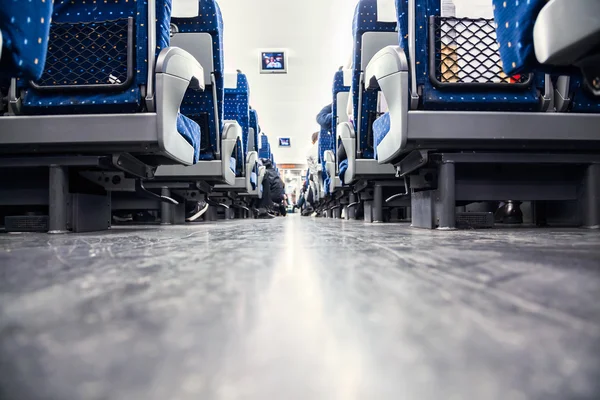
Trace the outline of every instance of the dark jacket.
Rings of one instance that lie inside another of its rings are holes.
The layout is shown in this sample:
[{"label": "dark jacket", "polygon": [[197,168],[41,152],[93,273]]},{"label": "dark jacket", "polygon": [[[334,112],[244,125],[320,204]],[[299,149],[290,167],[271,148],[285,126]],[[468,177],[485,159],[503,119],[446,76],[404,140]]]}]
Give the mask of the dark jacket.
[{"label": "dark jacket", "polygon": [[333,118],[332,109],[332,104],[329,104],[322,109],[317,116],[317,122],[321,127],[321,129],[327,131],[327,132],[331,132],[332,128],[332,122]]},{"label": "dark jacket", "polygon": [[285,194],[285,190],[283,182],[277,172],[274,168],[267,168],[266,173],[266,178],[269,183],[271,199],[275,202],[279,202],[283,200]]}]

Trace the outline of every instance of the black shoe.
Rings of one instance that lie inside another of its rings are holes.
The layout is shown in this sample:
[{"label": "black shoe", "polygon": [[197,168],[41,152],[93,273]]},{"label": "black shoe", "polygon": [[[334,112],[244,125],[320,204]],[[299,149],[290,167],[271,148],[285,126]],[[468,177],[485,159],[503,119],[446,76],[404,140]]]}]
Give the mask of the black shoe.
[{"label": "black shoe", "polygon": [[191,209],[186,212],[186,221],[191,222],[198,220],[201,217],[205,214],[209,207],[208,203],[204,201],[200,201],[194,204],[196,205]]},{"label": "black shoe", "polygon": [[310,216],[316,211],[311,207],[305,207],[305,208],[302,212],[302,216]]},{"label": "black shoe", "polygon": [[495,218],[496,222],[506,224],[523,224],[523,214],[520,208],[521,202],[508,201],[503,205],[496,211]]},{"label": "black shoe", "polygon": [[264,208],[262,208],[258,210],[257,217],[259,219],[273,219],[277,217],[274,215],[266,209]]},{"label": "black shoe", "polygon": [[147,211],[142,211],[135,213],[133,216],[133,221],[137,222],[146,223],[150,223],[157,222],[157,218],[154,215]]},{"label": "black shoe", "polygon": [[287,207],[285,205],[281,204],[279,207],[279,212],[281,216],[285,217],[287,214]]}]

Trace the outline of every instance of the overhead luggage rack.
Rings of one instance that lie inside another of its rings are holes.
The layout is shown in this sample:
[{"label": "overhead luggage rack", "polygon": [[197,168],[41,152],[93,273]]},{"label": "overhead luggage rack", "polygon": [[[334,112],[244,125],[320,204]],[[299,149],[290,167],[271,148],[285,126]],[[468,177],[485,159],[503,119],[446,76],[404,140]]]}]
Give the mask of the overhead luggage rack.
[{"label": "overhead luggage rack", "polygon": [[429,22],[429,77],[432,84],[438,88],[466,89],[470,90],[498,88],[501,84],[503,89],[522,89],[531,85],[533,74],[508,76],[503,69],[496,37],[495,23],[493,19],[452,18],[436,16],[431,16]]}]

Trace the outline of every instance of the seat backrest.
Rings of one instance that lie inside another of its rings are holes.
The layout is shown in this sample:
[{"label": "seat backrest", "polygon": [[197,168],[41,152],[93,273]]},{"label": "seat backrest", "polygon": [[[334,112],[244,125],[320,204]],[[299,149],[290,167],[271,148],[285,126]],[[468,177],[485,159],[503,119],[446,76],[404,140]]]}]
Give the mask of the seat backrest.
[{"label": "seat backrest", "polygon": [[264,159],[270,159],[272,155],[271,153],[271,149],[267,135],[263,133],[260,136],[259,158]]},{"label": "seat backrest", "polygon": [[[335,138],[336,135],[338,123],[348,122],[347,105],[352,83],[352,70],[340,70],[335,73],[332,91],[333,96],[332,105],[332,114],[333,114],[331,131]],[[337,150],[335,144],[332,150],[336,153]]]},{"label": "seat backrest", "polygon": [[49,113],[53,114],[86,112],[91,113],[122,112],[140,112],[145,105],[142,93],[146,92],[149,99],[154,94],[154,66],[157,55],[164,48],[169,46],[169,29],[171,13],[171,0],[158,0],[154,2],[117,0],[106,2],[94,2],[83,0],[55,0],[49,36],[47,61],[41,78],[32,83],[20,78],[18,85],[25,90],[22,109],[26,113]]},{"label": "seat backrest", "polygon": [[258,151],[258,137],[260,128],[258,122],[258,114],[256,110],[250,108],[249,115],[249,131],[248,140],[246,144],[248,151]]},{"label": "seat backrest", "polygon": [[[442,16],[440,0],[415,0],[415,21],[409,21],[409,0],[396,0],[399,29],[400,46],[405,49],[409,62],[413,66],[419,93],[422,93],[419,108],[431,110],[498,111],[536,111],[540,109],[541,102],[539,92],[544,81],[542,77],[531,75],[509,76],[503,70],[496,38],[495,22],[491,19],[479,18],[459,18],[452,16]],[[410,28],[413,23],[415,32],[414,43],[415,60],[410,59]]]},{"label": "seat backrest", "polygon": [[377,92],[364,92],[360,81],[361,75],[369,61],[376,52],[388,45],[397,44],[397,38],[395,34],[397,27],[397,22],[394,15],[390,15],[379,12],[378,7],[380,0],[360,0],[355,10],[353,25],[353,31],[354,41],[352,89],[353,101],[354,125],[359,137],[358,148],[363,158],[373,158],[373,145],[370,126],[376,117],[377,99]]},{"label": "seat backrest", "polygon": [[[171,41],[173,46],[181,47],[195,57],[204,68],[206,90],[202,91],[188,90],[182,102],[181,112],[196,121],[208,135],[203,135],[201,147],[201,159],[212,159],[217,148],[223,127],[224,115],[224,78],[223,23],[222,13],[218,4],[215,0],[199,0],[197,8],[190,9],[174,5],[174,14],[172,20],[172,29],[174,33]],[[190,0],[186,0],[183,5],[189,4]]]},{"label": "seat backrest", "polygon": [[247,146],[249,127],[249,85],[245,74],[238,72],[236,73],[225,73],[225,82],[224,115],[225,120],[233,120],[238,122],[242,129],[242,141],[238,143],[237,148],[236,157],[238,161],[238,167],[237,174],[240,175],[247,155]]},{"label": "seat backrest", "polygon": [[225,96],[224,100],[225,120],[234,120],[238,122],[242,129],[243,136],[242,137],[243,144],[242,149],[244,156],[247,154],[247,147],[250,121],[249,106],[249,87],[246,75],[240,72],[235,73],[225,73]]},{"label": "seat backrest", "polygon": [[319,133],[318,144],[318,159],[319,163],[323,166],[323,173],[325,170],[325,159],[324,155],[326,151],[331,150],[333,151],[335,147],[335,135],[327,130],[321,129]]},{"label": "seat backrest", "polygon": [[7,1],[0,1],[0,30],[1,34],[0,45],[0,53],[4,53],[0,59],[0,79],[4,80],[18,77],[22,77],[28,80],[40,78],[43,72],[46,60],[50,25],[53,5],[53,1],[39,2]]}]

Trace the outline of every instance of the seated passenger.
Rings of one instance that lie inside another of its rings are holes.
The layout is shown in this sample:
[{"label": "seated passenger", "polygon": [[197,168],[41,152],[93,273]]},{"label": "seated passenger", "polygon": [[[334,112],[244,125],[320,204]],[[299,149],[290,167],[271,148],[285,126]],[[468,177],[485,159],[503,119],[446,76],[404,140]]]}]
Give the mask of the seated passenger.
[{"label": "seated passenger", "polygon": [[311,144],[307,152],[307,164],[308,168],[306,185],[307,187],[304,193],[305,209],[310,211],[311,214],[314,207],[314,202],[316,199],[316,186],[313,180],[317,177],[319,164],[318,153],[318,144],[319,132],[312,133]]},{"label": "seated passenger", "polygon": [[318,142],[319,132],[312,133],[311,144],[308,150],[307,155],[307,162],[309,171],[311,175],[315,175],[318,171]]},{"label": "seated passenger", "polygon": [[266,169],[265,178],[263,182],[263,193],[259,203],[258,212],[258,218],[265,219],[270,219],[275,217],[275,212],[285,216],[286,212],[283,205],[285,198],[285,186],[273,164],[270,159],[261,159],[261,163]]},{"label": "seated passenger", "polygon": [[332,112],[333,105],[329,104],[322,109],[317,116],[317,122],[321,127],[321,129],[329,131],[331,130],[333,116]]},{"label": "seated passenger", "polygon": [[301,210],[303,216],[310,215],[315,211],[312,205],[314,201],[314,197],[312,189],[310,183],[310,171],[307,171],[307,173],[299,195],[298,200],[294,208]]}]

